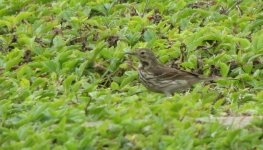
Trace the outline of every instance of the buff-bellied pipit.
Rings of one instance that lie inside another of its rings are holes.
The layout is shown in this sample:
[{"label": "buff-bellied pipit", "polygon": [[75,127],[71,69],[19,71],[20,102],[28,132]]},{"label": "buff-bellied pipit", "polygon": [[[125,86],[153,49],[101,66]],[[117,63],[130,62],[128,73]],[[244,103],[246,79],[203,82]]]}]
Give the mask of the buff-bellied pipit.
[{"label": "buff-bellied pipit", "polygon": [[185,90],[195,83],[202,81],[214,80],[213,79],[215,78],[205,78],[201,77],[197,74],[173,68],[171,68],[160,63],[157,59],[154,54],[150,49],[146,48],[139,48],[134,50],[136,51],[134,52],[128,52],[127,54],[133,55],[137,57],[139,59],[140,63],[138,68],[139,78],[139,79],[144,86],[150,90],[156,92],[164,93],[168,96],[170,96],[177,91]]}]

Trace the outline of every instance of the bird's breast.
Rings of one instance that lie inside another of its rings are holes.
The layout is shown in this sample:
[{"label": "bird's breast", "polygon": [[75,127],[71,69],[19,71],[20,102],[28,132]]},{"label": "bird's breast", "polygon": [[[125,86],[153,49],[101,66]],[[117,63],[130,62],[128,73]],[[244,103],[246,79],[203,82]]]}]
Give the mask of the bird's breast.
[{"label": "bird's breast", "polygon": [[144,68],[139,68],[138,71],[139,75],[139,79],[142,84],[147,88],[153,91],[160,92],[157,87],[158,87],[158,80],[157,82],[156,78],[152,72],[142,69]]},{"label": "bird's breast", "polygon": [[142,69],[144,68],[139,68],[138,71],[139,75],[139,79],[142,84],[147,88],[153,91],[158,92],[163,92],[167,91],[172,92],[182,89],[184,89],[186,86],[187,88],[188,82],[185,80],[178,80],[174,79],[166,78],[162,76],[157,76],[153,73],[147,70]]}]

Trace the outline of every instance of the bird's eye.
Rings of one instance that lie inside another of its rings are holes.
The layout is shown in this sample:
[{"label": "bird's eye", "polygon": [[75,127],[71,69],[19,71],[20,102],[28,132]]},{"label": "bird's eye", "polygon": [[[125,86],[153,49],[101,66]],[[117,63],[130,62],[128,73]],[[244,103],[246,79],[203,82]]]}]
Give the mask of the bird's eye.
[{"label": "bird's eye", "polygon": [[142,50],[141,55],[144,55],[146,53],[143,51]]}]

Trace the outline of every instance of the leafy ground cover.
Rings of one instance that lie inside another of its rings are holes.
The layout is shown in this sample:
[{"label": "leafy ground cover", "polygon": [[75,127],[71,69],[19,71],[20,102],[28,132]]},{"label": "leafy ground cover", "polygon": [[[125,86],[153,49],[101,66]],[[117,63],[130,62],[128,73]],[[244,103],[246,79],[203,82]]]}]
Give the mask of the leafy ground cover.
[{"label": "leafy ground cover", "polygon": [[[56,1],[46,0],[25,0],[21,1],[13,0],[0,0],[0,144],[2,149],[142,149],[263,149],[263,118],[253,119],[250,125],[239,128],[224,125],[218,121],[212,122],[201,122],[197,118],[216,117],[242,117],[261,116],[263,112],[263,28],[263,2],[259,0],[234,1],[224,0],[203,1],[183,0],[150,0],[146,1],[112,0],[60,0]],[[124,55],[124,52],[138,47],[145,47],[152,48],[160,61],[173,67],[195,72],[206,76],[217,75],[225,78],[215,83],[205,84],[198,84],[189,91],[184,93],[176,93],[172,98],[168,98],[161,94],[150,92],[138,83],[136,70],[137,60]]]}]

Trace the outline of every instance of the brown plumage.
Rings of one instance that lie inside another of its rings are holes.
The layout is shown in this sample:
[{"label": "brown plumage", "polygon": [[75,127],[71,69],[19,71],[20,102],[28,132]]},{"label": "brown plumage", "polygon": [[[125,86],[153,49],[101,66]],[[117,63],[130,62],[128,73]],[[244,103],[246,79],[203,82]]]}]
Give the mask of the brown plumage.
[{"label": "brown plumage", "polygon": [[176,68],[171,68],[160,63],[159,62],[152,51],[150,49],[146,48],[138,48],[140,49],[135,49],[135,52],[131,53],[127,53],[135,56],[139,59],[140,63],[139,68],[138,66],[139,79],[145,87],[152,91],[157,92],[165,93],[168,96],[170,96],[177,91],[183,90],[188,88],[195,83],[202,81],[213,80],[213,78],[203,78],[198,76],[200,75],[189,72],[175,69]]}]

